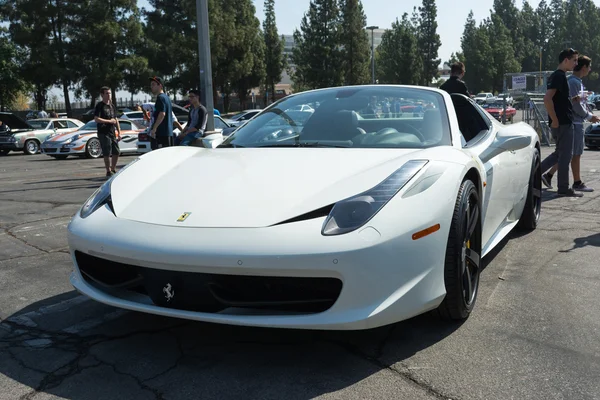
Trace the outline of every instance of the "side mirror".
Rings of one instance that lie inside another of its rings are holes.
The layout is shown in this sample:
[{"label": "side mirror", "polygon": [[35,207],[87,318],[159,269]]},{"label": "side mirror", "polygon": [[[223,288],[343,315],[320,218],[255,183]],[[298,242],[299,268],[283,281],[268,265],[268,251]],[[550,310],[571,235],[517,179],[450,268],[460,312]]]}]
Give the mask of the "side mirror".
[{"label": "side mirror", "polygon": [[218,132],[213,132],[215,133],[209,133],[206,137],[202,138],[202,141],[203,147],[208,148],[215,148],[219,145],[224,141],[224,139],[222,134]]},{"label": "side mirror", "polygon": [[502,133],[498,133],[495,140],[488,149],[481,154],[480,158],[483,163],[487,162],[498,155],[508,151],[516,151],[528,147],[531,143],[531,137],[519,135],[514,135]]}]

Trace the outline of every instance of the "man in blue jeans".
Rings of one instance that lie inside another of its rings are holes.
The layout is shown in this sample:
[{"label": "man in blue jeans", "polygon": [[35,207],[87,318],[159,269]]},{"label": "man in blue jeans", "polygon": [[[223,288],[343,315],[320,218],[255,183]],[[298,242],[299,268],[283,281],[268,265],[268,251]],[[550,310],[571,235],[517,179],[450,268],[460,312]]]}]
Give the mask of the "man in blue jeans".
[{"label": "man in blue jeans", "polygon": [[572,71],[577,64],[578,58],[578,52],[573,49],[565,49],[559,55],[559,68],[548,78],[547,91],[544,97],[544,104],[548,113],[551,132],[556,142],[555,151],[544,159],[541,164],[542,173],[548,171],[553,165],[558,164],[558,196],[582,197],[583,193],[574,191],[569,184],[569,167],[572,159],[574,139],[573,116],[569,87],[566,75],[566,71]]},{"label": "man in blue jeans", "polygon": [[189,91],[188,96],[191,105],[188,116],[188,122],[185,129],[178,137],[181,141],[179,145],[184,146],[189,146],[197,139],[203,136],[206,128],[207,120],[207,110],[200,102],[200,91],[193,89]]},{"label": "man in blue jeans", "polygon": [[[585,192],[590,192],[594,191],[581,180],[581,159],[584,149],[584,122],[587,121],[594,123],[600,122],[600,118],[592,114],[587,107],[587,100],[582,82],[582,78],[587,77],[591,70],[591,59],[587,56],[583,56],[579,55],[577,64],[568,80],[571,101],[573,109],[573,117],[574,137],[573,154],[571,164],[571,168],[574,181],[572,188],[576,191]],[[551,188],[551,180],[558,167],[556,164],[550,171],[542,176],[542,181],[547,187]]]}]

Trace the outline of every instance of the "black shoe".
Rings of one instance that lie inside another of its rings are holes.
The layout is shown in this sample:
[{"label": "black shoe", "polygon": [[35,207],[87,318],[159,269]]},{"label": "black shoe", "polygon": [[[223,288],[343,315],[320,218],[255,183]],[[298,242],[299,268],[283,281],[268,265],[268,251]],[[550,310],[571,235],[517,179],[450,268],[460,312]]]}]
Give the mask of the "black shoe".
[{"label": "black shoe", "polygon": [[111,171],[107,171],[106,173],[106,177],[112,177],[114,174],[115,173]]},{"label": "black shoe", "polygon": [[560,190],[557,192],[558,196],[573,197],[583,197],[583,193],[577,192],[570,188],[564,191],[560,191]]}]

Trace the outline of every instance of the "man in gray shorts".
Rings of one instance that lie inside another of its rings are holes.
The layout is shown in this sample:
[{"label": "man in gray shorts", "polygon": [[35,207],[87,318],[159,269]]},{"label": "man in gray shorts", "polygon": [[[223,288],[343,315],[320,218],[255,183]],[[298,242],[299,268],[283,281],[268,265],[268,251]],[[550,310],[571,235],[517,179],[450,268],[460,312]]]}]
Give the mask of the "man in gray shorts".
[{"label": "man in gray shorts", "polygon": [[116,130],[119,137],[121,134],[120,128],[116,114],[116,109],[114,105],[111,101],[111,89],[105,86],[100,89],[102,100],[96,106],[94,114],[94,119],[97,124],[97,133],[101,146],[104,158],[104,162],[106,169],[106,176],[109,177],[116,173],[116,166],[120,152],[118,142],[118,138],[115,134]]},{"label": "man in gray shorts", "polygon": [[[588,75],[591,70],[591,59],[586,56],[579,56],[577,66],[573,69],[573,74],[567,79],[569,88],[569,96],[571,101],[573,114],[573,155],[571,163],[571,167],[574,180],[573,190],[583,192],[592,192],[594,189],[588,187],[582,182],[580,174],[580,168],[581,156],[584,150],[584,121],[599,122],[600,118],[593,115],[588,109],[586,103],[586,97],[582,81],[582,78]],[[559,165],[554,165],[550,171],[542,176],[542,180],[547,187],[551,188],[551,180]]]}]

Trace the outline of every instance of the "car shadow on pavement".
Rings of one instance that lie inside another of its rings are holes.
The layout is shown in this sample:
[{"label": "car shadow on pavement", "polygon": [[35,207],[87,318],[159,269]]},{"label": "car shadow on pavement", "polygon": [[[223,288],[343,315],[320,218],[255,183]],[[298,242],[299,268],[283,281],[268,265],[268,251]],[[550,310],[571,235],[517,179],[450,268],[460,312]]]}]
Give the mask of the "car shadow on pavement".
[{"label": "car shadow on pavement", "polygon": [[[361,331],[323,331],[243,327],[189,321],[115,309],[70,292],[35,303],[9,317],[0,324],[0,384],[6,388],[2,374],[23,386],[13,390],[17,397],[26,394],[45,393],[67,399],[166,398],[207,398],[231,399],[260,398],[308,399],[335,392],[349,390],[365,380],[382,383],[392,380],[392,385],[414,387],[410,375],[402,366],[403,361],[453,334],[462,324],[443,321],[433,311],[390,326]],[[52,304],[75,302],[61,313],[54,313]]]}]

